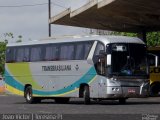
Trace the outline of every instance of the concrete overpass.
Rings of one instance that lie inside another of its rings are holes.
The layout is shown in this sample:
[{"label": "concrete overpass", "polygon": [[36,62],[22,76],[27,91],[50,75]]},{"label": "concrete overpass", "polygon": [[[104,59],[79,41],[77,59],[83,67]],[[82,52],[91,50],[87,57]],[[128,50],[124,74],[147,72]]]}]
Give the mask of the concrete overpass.
[{"label": "concrete overpass", "polygon": [[139,33],[140,32],[145,34],[146,32],[155,31],[159,31],[160,29],[160,0],[91,0],[91,1],[80,8],[77,9],[73,11],[72,12],[70,7],[66,10],[55,16],[53,16],[50,20],[50,24],[54,24],[83,27],[88,28],[93,28],[97,29],[108,30],[126,32],[135,32]]}]

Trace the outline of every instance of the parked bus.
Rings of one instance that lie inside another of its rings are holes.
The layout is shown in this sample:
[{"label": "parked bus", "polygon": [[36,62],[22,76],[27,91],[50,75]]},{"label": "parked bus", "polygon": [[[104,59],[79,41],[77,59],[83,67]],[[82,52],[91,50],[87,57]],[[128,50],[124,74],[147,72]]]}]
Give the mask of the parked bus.
[{"label": "parked bus", "polygon": [[149,72],[147,58],[147,53],[146,46],[140,39],[132,37],[116,36],[88,36],[78,37],[74,37],[56,38],[50,38],[47,40],[33,41],[17,43],[8,44],[7,47],[6,53],[5,76],[6,90],[15,94],[24,96],[27,103],[32,103],[39,102],[43,99],[49,98],[53,98],[57,103],[67,103],[70,98],[83,98],[85,104],[89,104],[91,99],[96,100],[104,100],[108,99],[113,100],[119,100],[119,103],[125,103],[127,98],[133,98],[144,97],[148,96],[149,82]]},{"label": "parked bus", "polygon": [[[154,56],[150,56],[149,60],[150,66],[150,95],[153,96],[160,96],[160,64],[159,59],[158,59],[158,63],[157,67],[155,67],[155,63]],[[153,46],[155,47],[150,47],[148,48],[148,52],[151,54],[153,54],[159,57],[158,58],[160,58],[160,46]]]}]

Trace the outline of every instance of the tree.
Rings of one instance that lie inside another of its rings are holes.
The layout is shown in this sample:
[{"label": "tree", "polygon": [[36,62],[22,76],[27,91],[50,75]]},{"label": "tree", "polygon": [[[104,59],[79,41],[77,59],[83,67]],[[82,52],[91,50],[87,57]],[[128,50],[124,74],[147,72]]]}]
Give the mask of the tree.
[{"label": "tree", "polygon": [[[3,75],[4,73],[5,58],[6,46],[8,42],[14,39],[14,37],[13,33],[9,32],[10,33],[4,33],[0,38],[0,42],[1,40],[0,45],[0,74]],[[17,39],[16,42],[22,42],[22,36],[20,35],[19,34],[18,38],[15,39]]]},{"label": "tree", "polygon": [[5,56],[6,46],[7,42],[0,42],[0,74],[2,74],[3,76],[4,72],[4,68],[5,60]]},{"label": "tree", "polygon": [[160,44],[160,32],[149,32],[147,35],[147,45],[150,46],[159,46]]},{"label": "tree", "polygon": [[137,34],[135,33],[122,32],[113,32],[110,34],[115,35],[128,36],[133,37],[137,37]]},{"label": "tree", "polygon": [[22,37],[23,36],[19,35],[17,41],[15,42],[19,43],[17,42],[22,42]]}]

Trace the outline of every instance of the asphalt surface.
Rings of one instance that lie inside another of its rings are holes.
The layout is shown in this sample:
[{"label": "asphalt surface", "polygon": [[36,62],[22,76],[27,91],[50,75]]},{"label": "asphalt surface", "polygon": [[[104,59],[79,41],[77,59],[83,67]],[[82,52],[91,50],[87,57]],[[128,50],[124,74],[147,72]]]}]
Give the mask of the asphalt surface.
[{"label": "asphalt surface", "polygon": [[[116,101],[111,100],[101,101],[100,102],[94,101],[89,105],[84,105],[82,99],[71,99],[69,103],[67,104],[58,104],[53,101],[55,100],[44,100],[40,103],[36,104],[28,104],[26,103],[24,98],[19,96],[7,95],[0,95],[0,119],[8,119],[10,120],[8,116],[2,116],[4,115],[8,115],[12,114],[14,115],[18,114],[22,114],[26,115],[29,114],[31,119],[43,120],[41,116],[36,116],[39,115],[50,115],[50,119],[53,120],[53,114],[54,116],[54,120],[56,119],[71,120],[69,119],[80,120],[98,120],[102,120],[106,118],[108,119],[106,120],[118,120],[116,119],[122,120],[120,119],[127,120],[160,120],[160,97],[142,98],[132,98],[128,99],[126,104],[125,105],[121,105]],[[42,117],[46,120],[48,118]]]}]

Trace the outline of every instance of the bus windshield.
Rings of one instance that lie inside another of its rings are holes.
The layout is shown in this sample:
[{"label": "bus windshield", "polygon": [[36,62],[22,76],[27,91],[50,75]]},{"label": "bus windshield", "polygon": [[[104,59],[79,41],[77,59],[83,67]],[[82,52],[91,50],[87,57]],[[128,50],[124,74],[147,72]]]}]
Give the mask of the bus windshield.
[{"label": "bus windshield", "polygon": [[147,67],[146,46],[141,44],[133,44],[121,43],[123,44],[117,43],[119,44],[111,44],[110,49],[111,47],[111,67],[111,73],[112,75],[125,76],[143,76],[147,75],[148,71]]}]

